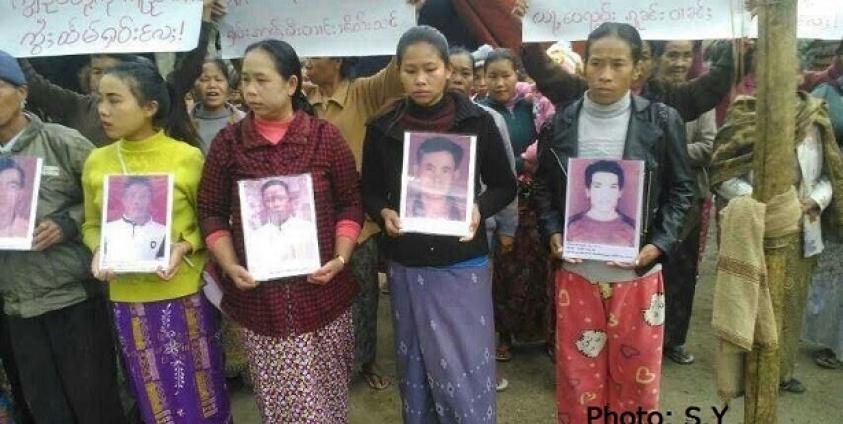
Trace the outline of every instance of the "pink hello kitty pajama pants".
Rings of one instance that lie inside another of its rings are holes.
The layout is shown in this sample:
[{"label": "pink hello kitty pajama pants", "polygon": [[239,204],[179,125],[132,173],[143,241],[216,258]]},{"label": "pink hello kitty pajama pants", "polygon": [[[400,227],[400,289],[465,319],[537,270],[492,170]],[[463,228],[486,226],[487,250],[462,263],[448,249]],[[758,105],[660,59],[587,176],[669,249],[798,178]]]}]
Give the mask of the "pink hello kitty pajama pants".
[{"label": "pink hello kitty pajama pants", "polygon": [[560,269],[556,274],[556,358],[558,423],[563,424],[583,424],[588,422],[589,408],[607,409],[619,415],[627,411],[654,411],[658,409],[665,305],[662,272],[657,272],[632,281],[608,284],[592,282],[577,274]]}]

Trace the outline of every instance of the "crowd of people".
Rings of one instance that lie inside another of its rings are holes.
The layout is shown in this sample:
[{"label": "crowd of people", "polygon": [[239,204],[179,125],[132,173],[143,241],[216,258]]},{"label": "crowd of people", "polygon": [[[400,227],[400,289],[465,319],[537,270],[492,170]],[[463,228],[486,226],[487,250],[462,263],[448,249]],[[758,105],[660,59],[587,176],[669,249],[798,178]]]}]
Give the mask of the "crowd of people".
[{"label": "crowd of people", "polygon": [[[405,31],[382,69],[365,76],[355,75],[355,58],[299,56],[291,44],[274,38],[256,42],[236,61],[221,60],[215,55],[216,21],[226,13],[221,1],[205,0],[198,47],[179,56],[173,71],[164,76],[149,55],[93,54],[80,71],[80,89],[65,88],[43,76],[36,63],[0,52],[0,239],[33,229],[31,250],[0,250],[2,312],[0,355],[7,382],[0,394],[0,423],[233,423],[229,390],[238,379],[252,388],[263,423],[343,423],[349,420],[349,383],[358,373],[372,390],[386,390],[394,384],[377,362],[379,296],[388,293],[402,415],[404,423],[494,423],[497,393],[509,385],[495,363],[518,360],[518,345],[542,343],[555,366],[558,423],[586,423],[590,407],[617,411],[658,411],[663,358],[685,366],[696,362],[687,342],[701,258],[706,249],[718,249],[718,280],[713,322],[723,343],[747,348],[777,344],[782,360],[766,365],[787,392],[814,390],[796,379],[796,353],[801,339],[815,343],[814,361],[823,368],[843,368],[843,294],[839,255],[843,248],[843,95],[843,40],[820,70],[794,71],[797,131],[792,137],[793,187],[766,206],[752,199],[756,123],[751,41],[646,41],[630,24],[603,22],[582,43],[530,44],[500,48],[455,46],[439,29],[424,24]],[[288,238],[314,233],[320,259],[318,269],[305,275],[258,281],[247,264],[247,243],[269,262],[306,254],[289,251]],[[788,272],[783,302],[764,313],[764,303],[726,283],[763,275],[764,238],[789,247],[777,253]],[[636,257],[623,261],[586,260],[565,255],[566,231],[592,243],[641,244]],[[415,151],[414,174],[442,190],[411,194],[408,216],[401,212],[405,133],[435,133]],[[469,234],[461,237],[403,231],[401,218],[416,215],[455,220],[469,216]],[[252,217],[243,207],[241,181],[266,179],[257,196],[267,216],[255,240],[245,240]],[[296,216],[293,191],[280,177],[310,174],[315,222]],[[576,159],[594,160],[583,172],[586,209],[568,214],[569,164]],[[107,255],[158,258],[169,264],[156,272],[122,273],[103,265]],[[623,193],[633,189],[620,160],[643,163],[639,217],[618,207]],[[34,183],[15,158],[32,156],[43,160],[34,216],[23,215],[22,193]],[[167,224],[156,221],[149,207],[155,196],[150,174],[172,178]],[[110,175],[128,177],[117,194],[124,209],[114,217],[106,213]],[[460,177],[472,179],[469,210],[451,195],[452,183]],[[472,162],[447,134],[474,136],[477,150]],[[740,395],[740,387],[724,384],[729,370],[718,370],[718,390],[725,401]],[[522,0],[510,16],[514,26],[529,8]],[[709,222],[716,216],[719,233],[707,247]]]}]

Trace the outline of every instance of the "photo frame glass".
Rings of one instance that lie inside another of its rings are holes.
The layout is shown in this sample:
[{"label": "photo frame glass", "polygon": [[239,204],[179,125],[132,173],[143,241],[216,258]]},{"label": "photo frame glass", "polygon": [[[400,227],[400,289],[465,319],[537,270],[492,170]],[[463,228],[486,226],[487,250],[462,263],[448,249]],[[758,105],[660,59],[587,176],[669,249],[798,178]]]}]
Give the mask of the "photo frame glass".
[{"label": "photo frame glass", "polygon": [[33,241],[33,234],[37,217],[37,210],[38,196],[40,188],[43,162],[41,158],[31,156],[18,155],[0,157],[0,250],[9,250],[24,251],[31,250]]},{"label": "photo frame glass", "polygon": [[640,248],[641,217],[645,166],[644,161],[571,158],[568,163],[565,220],[563,243],[563,254],[566,258],[605,261],[613,261],[631,263],[637,258]]},{"label": "photo frame glass", "polygon": [[476,137],[468,135],[414,132],[406,132],[403,153],[402,184],[399,214],[402,232],[462,237],[470,234],[470,226],[474,203],[474,193],[476,154]]},{"label": "photo frame glass", "polygon": [[170,260],[172,218],[173,174],[130,174],[128,175],[106,175],[104,179],[100,261],[100,269],[118,273],[151,273],[168,269]]},{"label": "photo frame glass", "polygon": [[289,277],[311,274],[321,267],[313,184],[311,174],[300,174],[239,181],[238,185],[247,265],[247,269],[257,281],[269,281]]}]

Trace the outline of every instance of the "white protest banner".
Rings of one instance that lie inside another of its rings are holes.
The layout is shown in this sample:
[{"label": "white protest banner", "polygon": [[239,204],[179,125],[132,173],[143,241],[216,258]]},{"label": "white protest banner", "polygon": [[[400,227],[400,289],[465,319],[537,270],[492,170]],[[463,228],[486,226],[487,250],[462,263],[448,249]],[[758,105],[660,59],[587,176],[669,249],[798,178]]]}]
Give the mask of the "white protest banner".
[{"label": "white protest banner", "polygon": [[[602,1],[584,0],[532,0],[523,22],[523,32],[524,42],[554,41],[563,40],[573,41],[586,39],[588,34],[604,22],[618,22],[631,24],[639,30],[643,38],[651,40],[668,39],[715,39],[734,38],[757,35],[757,23],[750,18],[744,7],[744,0],[675,0],[668,2],[645,0],[606,0]],[[840,6],[840,0],[799,0],[799,37],[838,40],[843,36],[843,10]]]},{"label": "white protest banner", "polygon": [[[809,39],[840,40],[843,36],[843,3],[839,0],[800,0],[798,4],[798,19],[797,23],[798,31],[797,38]],[[758,35],[757,18],[750,21],[747,16],[745,27],[748,28],[747,35],[754,38]]]},{"label": "white protest banner", "polygon": [[[674,0],[670,2],[660,2],[648,0],[607,0],[603,1],[585,0],[532,0],[523,22],[523,33],[525,42],[566,40],[571,41],[586,39],[589,33],[605,22],[617,22],[630,24],[636,27],[645,39],[700,39],[733,38],[733,34],[740,33],[743,7],[743,0]],[[733,24],[733,10],[738,17]]]},{"label": "white protest banner", "polygon": [[190,50],[196,47],[201,26],[202,0],[0,0],[0,38],[4,39],[2,48],[17,57],[52,56],[95,53],[164,52]]},{"label": "white protest banner", "polygon": [[798,37],[806,39],[811,38],[830,40],[841,40],[843,37],[843,2],[840,0],[799,0]]},{"label": "white protest banner", "polygon": [[416,24],[415,8],[403,0],[360,0],[350,1],[328,0],[227,0],[228,13],[220,24],[223,58],[241,57],[249,44],[268,38],[281,39],[291,44],[301,57],[334,56],[357,56],[394,54],[396,44],[402,33]]}]

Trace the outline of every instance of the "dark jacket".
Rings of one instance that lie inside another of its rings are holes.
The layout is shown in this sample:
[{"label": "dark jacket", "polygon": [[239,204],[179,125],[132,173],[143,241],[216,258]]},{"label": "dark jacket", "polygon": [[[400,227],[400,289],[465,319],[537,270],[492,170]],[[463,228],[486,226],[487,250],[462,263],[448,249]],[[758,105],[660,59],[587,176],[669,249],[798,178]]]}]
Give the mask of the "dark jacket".
[{"label": "dark jacket", "polygon": [[[641,97],[633,96],[631,117],[623,156],[624,160],[645,160],[644,209],[642,214],[641,237],[642,245],[653,244],[668,256],[673,252],[695,192],[694,183],[689,171],[684,125],[676,110],[659,103],[653,103]],[[541,134],[539,146],[539,167],[535,178],[534,194],[538,210],[539,227],[546,243],[552,234],[563,233],[568,159],[578,157],[579,146],[578,131],[578,118],[582,104],[581,100],[555,115],[550,128]]]},{"label": "dark jacket", "polygon": [[[396,238],[384,237],[384,251],[389,258],[407,266],[446,266],[485,255],[489,252],[486,238],[485,219],[492,216],[512,202],[516,194],[516,180],[512,173],[499,131],[491,115],[462,95],[454,93],[448,93],[455,101],[455,119],[448,133],[477,135],[475,177],[475,201],[483,218],[471,242],[459,242],[457,237],[452,237],[417,234],[404,234]],[[364,209],[383,230],[384,224],[381,212],[385,207],[399,212],[403,160],[404,131],[398,122],[406,110],[406,102],[399,102],[368,124],[363,150],[362,183]],[[481,194],[481,176],[486,188]]]},{"label": "dark jacket", "polygon": [[[712,54],[714,59],[708,73],[691,81],[680,83],[674,83],[652,77],[642,87],[641,96],[655,102],[663,103],[676,109],[686,123],[695,120],[701,115],[717,106],[723,98],[730,93],[734,77],[734,60],[728,44],[720,44]],[[549,58],[545,52],[537,44],[526,44],[522,55],[525,68],[530,77],[535,80],[539,91],[556,105],[558,110],[581,98],[587,89],[587,83],[585,79],[567,72]]]}]

